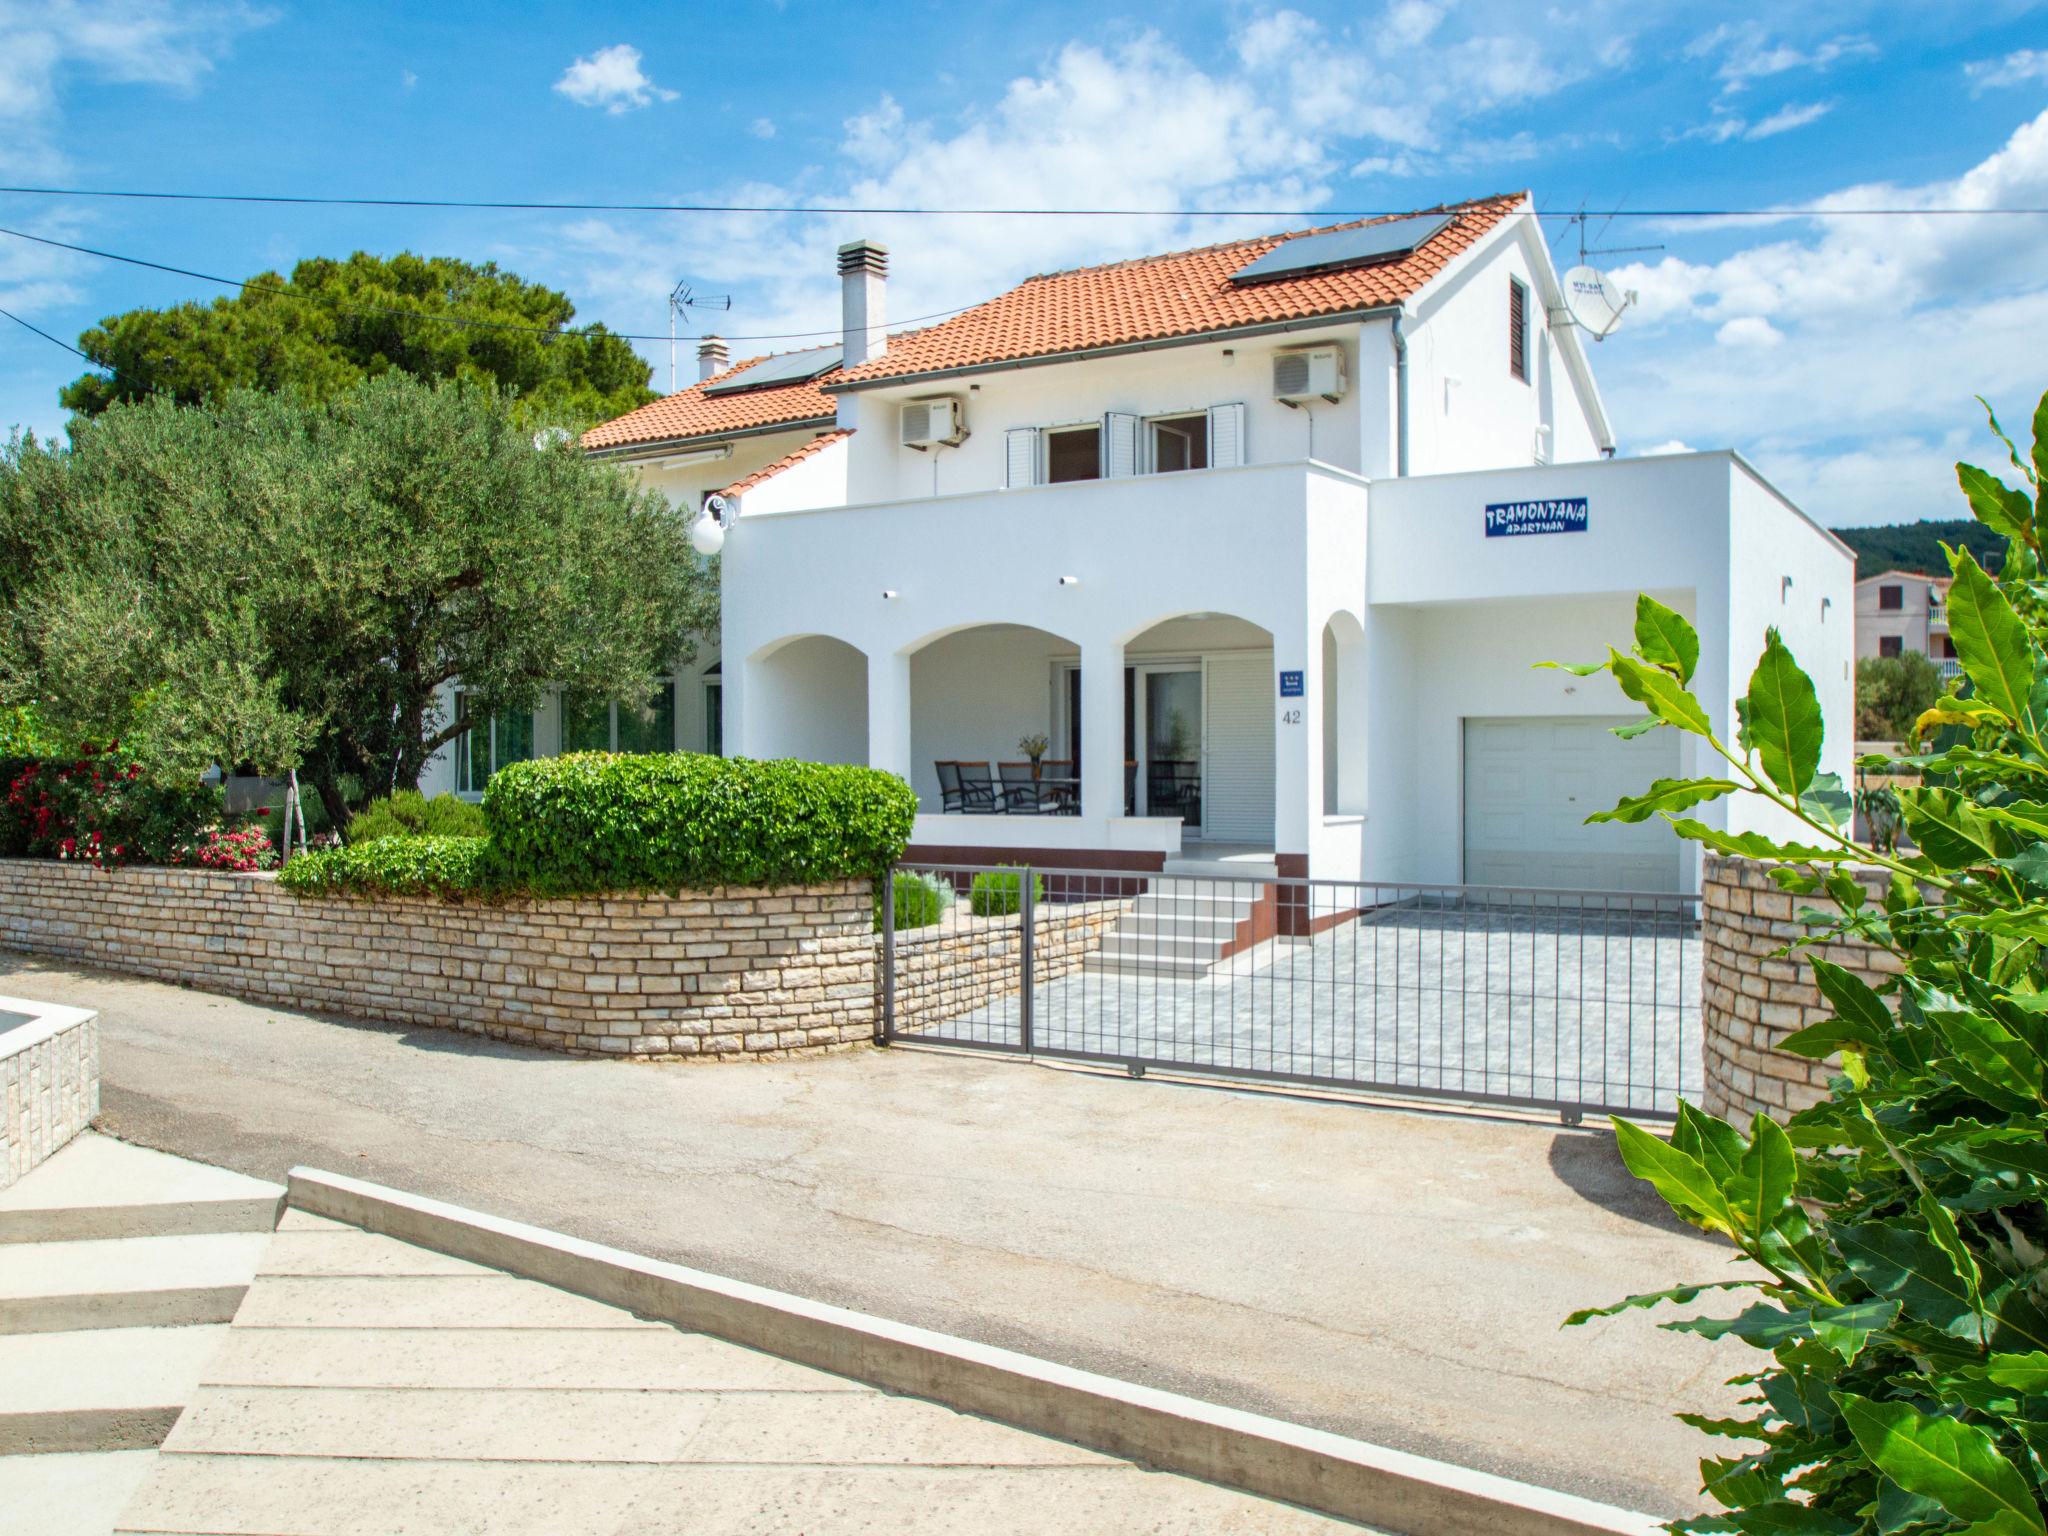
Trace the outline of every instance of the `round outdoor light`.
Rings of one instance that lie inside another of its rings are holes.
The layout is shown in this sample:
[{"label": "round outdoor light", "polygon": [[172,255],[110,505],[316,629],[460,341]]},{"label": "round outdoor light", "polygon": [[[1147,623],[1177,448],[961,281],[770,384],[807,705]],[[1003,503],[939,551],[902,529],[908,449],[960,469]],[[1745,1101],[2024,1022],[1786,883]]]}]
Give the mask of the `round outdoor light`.
[{"label": "round outdoor light", "polygon": [[698,553],[707,557],[716,555],[721,551],[725,537],[725,532],[721,524],[707,511],[700,513],[689,529],[689,538],[692,546]]}]

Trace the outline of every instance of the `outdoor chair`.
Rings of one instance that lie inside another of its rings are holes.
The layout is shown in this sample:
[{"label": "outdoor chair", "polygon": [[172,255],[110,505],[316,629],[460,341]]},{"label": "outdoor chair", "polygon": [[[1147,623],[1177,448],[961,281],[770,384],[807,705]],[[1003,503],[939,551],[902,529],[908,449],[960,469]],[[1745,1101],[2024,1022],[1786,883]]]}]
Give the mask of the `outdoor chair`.
[{"label": "outdoor chair", "polygon": [[963,812],[991,814],[1007,809],[1000,800],[987,760],[977,761],[958,761],[953,765],[959,776]]},{"label": "outdoor chair", "polygon": [[1079,815],[1080,787],[1075,760],[1046,759],[1041,764],[1039,791],[1044,810],[1049,814]]},{"label": "outdoor chair", "polygon": [[942,810],[946,813],[962,813],[965,809],[965,798],[958,762],[953,760],[935,760],[935,768],[942,796]]},{"label": "outdoor chair", "polygon": [[1002,787],[1003,810],[1009,815],[1034,815],[1043,813],[1045,805],[1031,762],[1006,762],[998,764]]},{"label": "outdoor chair", "polygon": [[1137,813],[1136,786],[1138,765],[1135,760],[1127,759],[1124,766],[1124,816],[1135,817]]},{"label": "outdoor chair", "polygon": [[1191,760],[1156,760],[1148,766],[1148,812],[1153,815],[1178,815],[1189,825],[1200,825],[1200,796],[1199,763]]}]

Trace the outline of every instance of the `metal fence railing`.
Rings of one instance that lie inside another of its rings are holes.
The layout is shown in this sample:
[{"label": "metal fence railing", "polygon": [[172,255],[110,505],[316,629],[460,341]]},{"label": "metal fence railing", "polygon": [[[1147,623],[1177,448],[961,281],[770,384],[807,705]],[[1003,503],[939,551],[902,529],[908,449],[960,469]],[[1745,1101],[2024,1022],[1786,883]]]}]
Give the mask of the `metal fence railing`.
[{"label": "metal fence railing", "polygon": [[883,1038],[1153,1068],[1557,1110],[1569,1122],[1594,1111],[1668,1117],[1681,1094],[1697,1098],[1701,1075],[1701,981],[1697,896],[920,863],[892,870],[884,897]]}]

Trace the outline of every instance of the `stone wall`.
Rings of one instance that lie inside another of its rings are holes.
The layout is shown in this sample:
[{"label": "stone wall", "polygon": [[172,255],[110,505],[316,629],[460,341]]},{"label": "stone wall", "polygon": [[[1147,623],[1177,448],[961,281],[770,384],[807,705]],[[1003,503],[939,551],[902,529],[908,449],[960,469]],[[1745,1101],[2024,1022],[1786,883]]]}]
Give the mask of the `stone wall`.
[{"label": "stone wall", "polygon": [[[964,898],[947,910],[938,924],[897,932],[895,1031],[902,1036],[942,1030],[947,1023],[1017,995],[1022,975],[1022,916],[973,916]],[[1033,935],[1033,975],[1040,986],[1073,973],[1101,944],[1129,905],[1120,899],[1078,902],[1036,902]]]},{"label": "stone wall", "polygon": [[[4,1103],[4,1166],[0,1166],[0,1189],[20,1178],[86,1128],[99,1111],[99,1065],[97,1015],[81,1009],[50,1009],[46,1018],[0,1033],[0,1103]],[[36,1005],[0,998],[0,1008],[44,1012]]]},{"label": "stone wall", "polygon": [[423,898],[299,898],[267,876],[142,867],[105,870],[57,861],[0,860],[0,944],[269,1003],[385,1022],[443,1027],[576,1054],[650,1058],[771,1057],[843,1047],[873,1037],[877,991],[872,895],[866,880],[780,890],[732,889],[682,895],[463,904]]},{"label": "stone wall", "polygon": [[[1810,930],[1793,916],[1798,908],[1835,909],[1823,896],[1794,896],[1773,885],[1760,862],[1706,854],[1702,886],[1704,995],[1704,1109],[1725,1118],[1746,1120],[1760,1110],[1782,1119],[1822,1097],[1839,1069],[1834,1059],[1815,1061],[1775,1049],[1783,1037],[1833,1014],[1814,986],[1803,956],[1815,952],[1878,986],[1899,969],[1895,956],[1860,942],[1835,943],[1781,957],[1777,952]],[[1874,898],[1881,896],[1889,879],[1883,870],[1852,871]]]}]

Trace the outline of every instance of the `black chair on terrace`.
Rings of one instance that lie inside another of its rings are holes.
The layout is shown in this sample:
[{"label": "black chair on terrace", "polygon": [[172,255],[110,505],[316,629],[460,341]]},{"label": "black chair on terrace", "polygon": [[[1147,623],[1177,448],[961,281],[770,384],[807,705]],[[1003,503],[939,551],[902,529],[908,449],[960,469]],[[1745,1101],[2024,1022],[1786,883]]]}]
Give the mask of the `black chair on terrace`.
[{"label": "black chair on terrace", "polygon": [[1178,815],[1189,825],[1199,825],[1201,801],[1199,763],[1192,760],[1155,760],[1149,765],[1147,782],[1149,815]]},{"label": "black chair on terrace", "polygon": [[1005,762],[997,765],[1001,777],[1003,808],[1006,814],[1021,815],[1042,814],[1046,808],[1032,762]]},{"label": "black chair on terrace", "polygon": [[1079,815],[1080,785],[1074,760],[1045,759],[1040,766],[1039,793],[1043,808],[1047,814]]},{"label": "black chair on terrace", "polygon": [[977,761],[959,761],[954,765],[959,775],[963,810],[970,813],[989,814],[998,813],[1006,809],[999,796],[987,760]]}]

